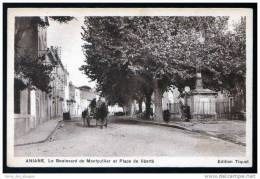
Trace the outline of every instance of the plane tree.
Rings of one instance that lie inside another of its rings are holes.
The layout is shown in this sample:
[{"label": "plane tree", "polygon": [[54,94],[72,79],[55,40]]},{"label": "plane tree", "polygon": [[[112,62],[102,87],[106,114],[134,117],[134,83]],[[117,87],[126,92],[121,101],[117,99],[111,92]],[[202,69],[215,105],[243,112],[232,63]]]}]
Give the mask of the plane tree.
[{"label": "plane tree", "polygon": [[[163,93],[173,86],[183,89],[185,85],[193,86],[195,73],[199,70],[203,74],[205,86],[213,89],[228,88],[227,84],[232,76],[241,73],[241,78],[244,75],[243,66],[245,62],[244,53],[245,43],[243,40],[244,36],[242,27],[238,25],[237,29],[234,34],[229,33],[227,27],[228,17],[172,17],[174,16],[152,17],[145,16],[141,17],[86,17],[83,28],[82,39],[86,42],[83,46],[84,53],[86,57],[85,63],[81,68],[92,80],[96,80],[99,88],[105,95],[110,96],[112,101],[127,103],[136,96],[145,97],[147,116],[148,118],[150,111],[151,95],[154,94],[155,116],[156,120],[162,120],[162,97]],[[141,79],[137,85],[132,82],[136,79]],[[233,63],[237,64],[236,68],[229,66]]]}]

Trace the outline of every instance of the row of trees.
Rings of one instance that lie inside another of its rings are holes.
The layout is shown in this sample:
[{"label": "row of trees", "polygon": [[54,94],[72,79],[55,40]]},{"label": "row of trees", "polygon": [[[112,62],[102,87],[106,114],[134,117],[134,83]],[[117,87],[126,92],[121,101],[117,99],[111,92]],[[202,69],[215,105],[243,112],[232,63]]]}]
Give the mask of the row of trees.
[{"label": "row of trees", "polygon": [[218,90],[226,90],[233,94],[241,93],[245,94],[245,64],[246,60],[245,47],[246,36],[245,31],[245,18],[241,18],[241,22],[236,25],[234,31],[228,30],[228,17],[170,17],[166,16],[160,17],[151,17],[146,16],[142,17],[85,17],[82,34],[82,38],[85,42],[83,46],[83,50],[86,57],[85,62],[80,69],[89,77],[98,84],[98,89],[108,100],[110,104],[118,103],[122,106],[128,108],[133,100],[137,100],[141,109],[141,104],[144,100],[146,104],[146,116],[149,117],[151,112],[151,97],[154,92],[155,115],[155,119],[162,120],[162,94],[171,87],[177,87],[181,90],[186,86],[194,86],[195,78],[195,74],[198,69],[203,73],[204,83],[207,88]]}]

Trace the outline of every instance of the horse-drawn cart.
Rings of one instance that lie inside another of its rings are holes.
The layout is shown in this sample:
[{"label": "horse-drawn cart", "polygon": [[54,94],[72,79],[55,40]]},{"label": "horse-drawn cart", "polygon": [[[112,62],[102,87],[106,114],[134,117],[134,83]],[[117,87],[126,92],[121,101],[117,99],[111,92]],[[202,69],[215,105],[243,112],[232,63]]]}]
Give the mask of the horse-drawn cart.
[{"label": "horse-drawn cart", "polygon": [[103,127],[107,127],[107,116],[108,112],[107,107],[105,103],[102,103],[99,107],[95,108],[89,116],[88,111],[87,109],[82,112],[83,126],[86,127],[91,127],[91,121],[96,119],[95,126],[99,126],[102,130]]}]

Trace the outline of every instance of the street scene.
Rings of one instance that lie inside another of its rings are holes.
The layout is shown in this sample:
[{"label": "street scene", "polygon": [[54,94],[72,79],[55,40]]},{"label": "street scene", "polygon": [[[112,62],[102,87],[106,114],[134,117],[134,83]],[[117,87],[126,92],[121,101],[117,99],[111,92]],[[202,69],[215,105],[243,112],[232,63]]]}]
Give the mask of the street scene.
[{"label": "street scene", "polygon": [[246,17],[242,16],[91,16],[84,17],[62,16],[20,16],[15,18],[14,77],[14,155],[18,157],[125,157],[137,156],[180,157],[233,157],[246,155],[246,125],[247,119],[246,102]]},{"label": "street scene", "polygon": [[245,147],[227,141],[197,133],[193,133],[185,130],[161,126],[157,126],[146,124],[141,124],[130,119],[115,119],[111,118],[107,128],[102,130],[98,129],[94,126],[87,129],[83,128],[82,121],[66,122],[59,127],[51,138],[51,139],[43,143],[15,147],[16,156],[27,156],[31,157],[38,156],[53,157],[57,156],[62,157],[78,156],[93,157],[100,157],[104,156],[108,157],[137,156],[156,156],[160,157],[167,156],[218,156],[243,156],[245,152]]}]

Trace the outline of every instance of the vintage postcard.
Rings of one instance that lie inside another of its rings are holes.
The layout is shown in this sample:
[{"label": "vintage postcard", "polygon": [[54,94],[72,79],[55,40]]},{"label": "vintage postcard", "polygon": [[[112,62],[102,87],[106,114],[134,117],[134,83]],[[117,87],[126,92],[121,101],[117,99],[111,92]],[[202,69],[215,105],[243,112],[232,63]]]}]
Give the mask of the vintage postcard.
[{"label": "vintage postcard", "polygon": [[253,134],[253,106],[253,10],[249,8],[166,8],[132,7],[124,8],[116,7],[72,8],[36,7],[21,8],[9,7],[7,11],[7,135],[7,167],[50,168],[54,167],[83,168],[153,167],[188,168],[253,168]]}]

